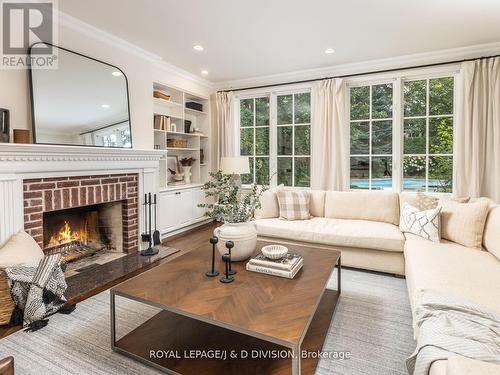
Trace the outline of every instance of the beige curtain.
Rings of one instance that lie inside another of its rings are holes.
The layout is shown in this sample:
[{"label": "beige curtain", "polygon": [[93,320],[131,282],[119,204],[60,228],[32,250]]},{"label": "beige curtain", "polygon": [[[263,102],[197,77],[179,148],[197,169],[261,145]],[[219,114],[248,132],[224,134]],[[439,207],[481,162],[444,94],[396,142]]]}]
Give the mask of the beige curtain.
[{"label": "beige curtain", "polygon": [[349,152],[349,125],[346,118],[347,107],[346,98],[346,88],[342,79],[330,79],[321,81],[315,83],[312,89],[312,108],[311,151],[312,155],[311,166],[311,185],[312,189],[331,190],[344,190],[348,188],[349,174],[348,156]]},{"label": "beige curtain", "polygon": [[215,158],[217,162],[216,168],[218,169],[220,165],[220,157],[236,156],[235,147],[236,147],[235,142],[234,105],[234,97],[233,92],[217,92],[215,99],[215,111],[216,109],[215,118],[216,124],[217,154]]},{"label": "beige curtain", "polygon": [[455,170],[454,177],[455,191],[456,195],[473,197],[486,196],[500,203],[500,58],[490,58],[463,63],[457,86],[457,119],[455,129],[455,138],[454,150]]}]

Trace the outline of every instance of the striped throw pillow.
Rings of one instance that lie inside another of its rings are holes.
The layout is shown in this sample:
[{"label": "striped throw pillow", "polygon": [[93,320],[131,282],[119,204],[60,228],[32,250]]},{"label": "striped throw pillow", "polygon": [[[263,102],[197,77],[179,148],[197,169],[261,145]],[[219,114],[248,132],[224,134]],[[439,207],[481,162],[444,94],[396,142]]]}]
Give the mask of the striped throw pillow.
[{"label": "striped throw pillow", "polygon": [[279,202],[280,217],[281,219],[290,220],[303,220],[310,219],[310,193],[303,191],[288,191],[281,189],[277,192],[278,204]]}]

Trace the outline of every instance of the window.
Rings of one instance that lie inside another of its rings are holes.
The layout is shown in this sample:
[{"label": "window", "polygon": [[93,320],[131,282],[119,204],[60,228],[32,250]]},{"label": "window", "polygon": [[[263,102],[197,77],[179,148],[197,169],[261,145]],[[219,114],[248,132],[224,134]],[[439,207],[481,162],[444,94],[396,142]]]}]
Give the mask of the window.
[{"label": "window", "polygon": [[240,102],[240,154],[249,156],[250,162],[250,174],[242,175],[242,184],[250,184],[254,182],[258,184],[267,184],[269,179],[269,134],[270,124],[269,97],[258,97],[260,98],[242,99]]},{"label": "window", "polygon": [[[240,154],[249,156],[251,173],[242,176],[242,184],[248,184],[252,183],[263,184],[269,183],[269,178],[273,175],[273,180],[286,186],[305,187],[310,187],[310,134],[311,130],[310,97],[310,92],[294,92],[283,94],[271,94],[261,97],[240,99]],[[273,109],[269,104],[273,102]]]},{"label": "window", "polygon": [[287,186],[306,187],[310,187],[310,93],[296,93],[298,94],[282,95],[277,96],[277,167],[278,177],[277,183]]},{"label": "window", "polygon": [[392,154],[393,102],[393,87],[391,83],[356,87],[351,87],[350,92],[350,183],[352,189],[371,189],[392,188]]},{"label": "window", "polygon": [[404,105],[403,135],[404,139],[403,148],[403,190],[421,190],[437,192],[452,192],[453,151],[454,95],[454,81],[453,77],[408,81],[403,83]]},{"label": "window", "polygon": [[452,193],[454,113],[454,76],[449,76],[435,78],[403,79],[394,79],[389,83],[354,85],[350,86],[350,185],[352,189],[388,189]]}]

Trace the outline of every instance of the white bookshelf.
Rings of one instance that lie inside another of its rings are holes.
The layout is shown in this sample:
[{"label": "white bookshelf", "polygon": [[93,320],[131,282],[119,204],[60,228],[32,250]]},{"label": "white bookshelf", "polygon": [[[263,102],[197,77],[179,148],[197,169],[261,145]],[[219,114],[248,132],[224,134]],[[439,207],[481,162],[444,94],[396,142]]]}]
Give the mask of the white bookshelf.
[{"label": "white bookshelf", "polygon": [[[154,141],[155,147],[163,150],[167,150],[167,156],[176,156],[180,159],[184,157],[191,157],[196,159],[192,167],[191,185],[198,187],[207,181],[209,177],[210,162],[211,152],[210,147],[209,98],[181,90],[177,88],[159,83],[153,83],[153,90],[158,91],[170,96],[170,100],[167,100],[153,97],[153,105],[154,115],[160,115],[169,117],[171,126],[175,123],[175,129],[154,129],[154,122],[153,120]],[[182,185],[169,186],[168,180],[169,175],[166,157],[160,164],[160,189],[166,190],[182,188]],[[182,139],[187,140],[187,147],[184,148],[167,146],[167,139]],[[186,103],[191,101],[202,104],[204,111],[198,111],[190,108],[186,108]],[[196,134],[187,133],[185,122],[191,120],[191,131],[196,128],[202,133]],[[201,149],[203,149],[204,158],[203,163],[200,160]],[[186,189],[190,186],[186,185]]]}]

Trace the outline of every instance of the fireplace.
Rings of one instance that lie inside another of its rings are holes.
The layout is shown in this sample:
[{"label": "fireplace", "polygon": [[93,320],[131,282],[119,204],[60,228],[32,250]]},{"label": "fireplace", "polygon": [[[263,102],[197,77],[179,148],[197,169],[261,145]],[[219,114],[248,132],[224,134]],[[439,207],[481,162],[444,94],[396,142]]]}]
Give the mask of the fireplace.
[{"label": "fireplace", "polygon": [[69,264],[68,269],[88,268],[93,263],[99,264],[138,250],[138,174],[118,174],[109,175],[59,177],[35,179],[27,179],[23,181],[24,193],[24,228],[39,244],[46,253],[61,253]]}]

